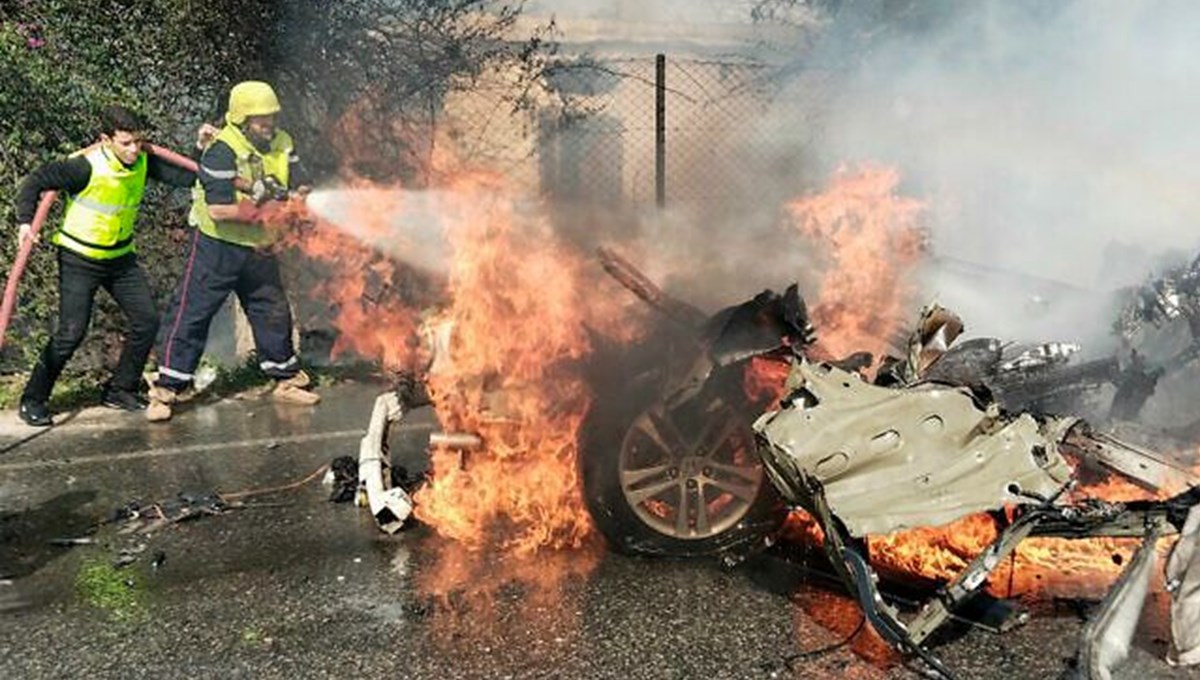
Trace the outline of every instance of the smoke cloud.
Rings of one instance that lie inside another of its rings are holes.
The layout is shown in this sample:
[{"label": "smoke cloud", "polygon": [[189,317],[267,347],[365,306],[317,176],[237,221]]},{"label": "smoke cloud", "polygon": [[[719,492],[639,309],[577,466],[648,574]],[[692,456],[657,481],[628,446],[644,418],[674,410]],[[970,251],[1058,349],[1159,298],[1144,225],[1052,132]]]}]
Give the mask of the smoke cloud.
[{"label": "smoke cloud", "polygon": [[1199,212],[1196,120],[1200,120],[1200,93],[1191,86],[1200,74],[1194,30],[1200,19],[1200,4],[1185,2],[1082,1],[1059,3],[997,1],[909,3],[907,9],[886,14],[887,3],[847,2],[814,54],[814,63],[835,73],[835,93],[818,143],[819,167],[827,169],[850,159],[871,158],[896,167],[905,179],[906,192],[926,202],[934,249],[946,264],[928,278],[928,293],[960,308],[969,326],[1013,338],[1031,330],[1079,334],[1083,322],[1092,336],[1106,332],[1107,292],[1142,280],[1173,251],[1195,252],[1200,236],[1195,227]]},{"label": "smoke cloud", "polygon": [[[1154,270],[1179,261],[1199,247],[1200,191],[1196,122],[1200,117],[1200,68],[1193,27],[1200,24],[1200,4],[1180,0],[1136,3],[1108,0],[1047,3],[1030,0],[926,1],[849,0],[797,2],[773,3],[803,9],[813,20],[799,30],[793,52],[780,50],[782,91],[765,114],[724,132],[728,148],[755,158],[739,167],[762,169],[723,179],[746,190],[746,206],[716,219],[676,211],[645,225],[646,253],[650,274],[687,279],[683,262],[704,262],[703,276],[674,282],[677,289],[709,307],[799,278],[814,264],[777,227],[783,201],[822,188],[836,169],[848,163],[879,162],[898,170],[904,195],[923,201],[935,259],[923,281],[922,295],[958,310],[971,332],[1018,340],[1075,339],[1097,354],[1112,350],[1113,290],[1141,282]],[[615,22],[660,22],[677,15],[694,22],[723,21],[744,37],[753,2],[687,4],[691,11],[679,15],[668,3],[595,2],[579,4],[539,0],[530,9]],[[735,166],[738,160],[718,155],[716,163]],[[670,128],[668,146],[680,136]]]}]

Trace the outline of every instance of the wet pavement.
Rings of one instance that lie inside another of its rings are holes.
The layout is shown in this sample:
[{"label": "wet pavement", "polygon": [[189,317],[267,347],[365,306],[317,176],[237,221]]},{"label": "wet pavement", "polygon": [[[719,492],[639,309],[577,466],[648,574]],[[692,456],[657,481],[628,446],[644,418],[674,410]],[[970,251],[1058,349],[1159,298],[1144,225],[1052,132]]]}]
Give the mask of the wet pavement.
[{"label": "wet pavement", "polygon": [[[275,677],[538,678],[919,678],[868,631],[826,653],[787,659],[837,642],[855,631],[860,615],[848,599],[811,581],[794,564],[772,554],[731,570],[706,561],[647,560],[607,554],[600,544],[524,560],[492,553],[470,554],[420,525],[390,537],[379,532],[364,509],[327,502],[328,490],[315,481],[284,491],[243,496],[244,507],[182,523],[156,526],[144,520],[116,522],[89,534],[89,527],[132,500],[145,507],[183,494],[230,493],[268,489],[300,481],[337,455],[355,455],[378,386],[350,383],[321,388],[326,402],[315,408],[285,406],[254,398],[195,405],[164,426],[149,426],[140,416],[90,409],[35,437],[9,413],[0,415],[0,647],[0,678]],[[934,650],[961,678],[1066,678],[1081,622],[1075,602],[1035,601],[1030,623],[1004,636],[966,628],[948,635]],[[1200,672],[1172,669],[1161,662],[1167,634],[1162,596],[1148,609],[1130,661],[1116,678],[1200,678]],[[421,442],[433,425],[430,414],[417,412],[392,438],[396,461],[416,471],[424,465]],[[90,539],[83,545],[54,545],[54,539]]]}]

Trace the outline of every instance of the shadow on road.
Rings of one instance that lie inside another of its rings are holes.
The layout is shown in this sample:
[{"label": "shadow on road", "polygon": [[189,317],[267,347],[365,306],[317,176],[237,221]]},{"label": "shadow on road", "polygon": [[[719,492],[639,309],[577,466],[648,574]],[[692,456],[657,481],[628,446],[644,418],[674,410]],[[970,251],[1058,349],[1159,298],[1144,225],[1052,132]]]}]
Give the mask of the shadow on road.
[{"label": "shadow on road", "polygon": [[82,510],[96,498],[95,491],[73,491],[61,494],[34,508],[20,511],[0,513],[0,578],[21,578],[34,574],[54,559],[67,551],[69,547],[53,544],[51,540],[76,538],[93,533],[96,519]]}]

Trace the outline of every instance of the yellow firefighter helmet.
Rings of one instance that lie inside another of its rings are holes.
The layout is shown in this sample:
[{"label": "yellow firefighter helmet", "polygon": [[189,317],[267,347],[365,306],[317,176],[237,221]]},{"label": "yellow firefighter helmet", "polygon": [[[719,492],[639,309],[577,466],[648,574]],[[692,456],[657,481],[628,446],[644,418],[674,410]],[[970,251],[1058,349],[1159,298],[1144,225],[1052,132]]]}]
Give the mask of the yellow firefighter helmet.
[{"label": "yellow firefighter helmet", "polygon": [[235,85],[230,91],[228,111],[226,117],[228,122],[235,125],[241,125],[247,117],[276,114],[282,109],[274,91],[270,85],[261,81],[244,81]]}]

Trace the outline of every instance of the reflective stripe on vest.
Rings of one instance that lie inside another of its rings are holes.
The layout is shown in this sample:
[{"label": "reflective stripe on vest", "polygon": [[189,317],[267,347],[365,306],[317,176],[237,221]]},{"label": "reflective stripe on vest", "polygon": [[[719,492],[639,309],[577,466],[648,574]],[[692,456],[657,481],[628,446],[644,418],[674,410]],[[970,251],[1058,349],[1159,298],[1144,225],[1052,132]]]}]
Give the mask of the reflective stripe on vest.
[{"label": "reflective stripe on vest", "polygon": [[[293,147],[292,139],[285,131],[277,129],[268,152],[262,153],[246,138],[237,126],[227,124],[214,140],[226,143],[233,151],[236,159],[236,171],[212,171],[205,167],[203,172],[216,179],[228,179],[241,180],[246,187],[265,176],[272,176],[284,186],[288,186],[289,176],[289,161]],[[259,247],[271,243],[275,236],[261,225],[228,220],[213,220],[209,213],[202,184],[198,180],[193,189],[193,202],[189,222],[200,229],[202,233],[219,240],[250,247]],[[250,200],[250,196],[235,187],[235,202]]]},{"label": "reflective stripe on vest", "polygon": [[147,170],[147,155],[140,153],[133,166],[126,166],[102,146],[83,153],[91,168],[89,183],[81,192],[68,198],[67,206],[62,224],[52,237],[52,242],[83,256],[93,259],[112,259],[132,252],[134,228],[145,186]]}]

